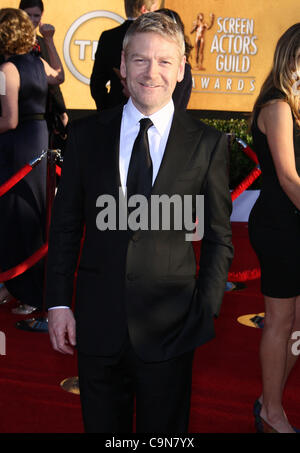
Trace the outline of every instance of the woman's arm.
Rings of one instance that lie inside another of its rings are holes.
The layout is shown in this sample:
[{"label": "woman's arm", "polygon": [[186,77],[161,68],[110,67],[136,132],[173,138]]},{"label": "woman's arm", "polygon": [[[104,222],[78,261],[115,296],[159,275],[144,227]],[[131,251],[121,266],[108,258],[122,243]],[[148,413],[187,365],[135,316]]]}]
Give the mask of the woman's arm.
[{"label": "woman's arm", "polygon": [[266,134],[276,171],[281,187],[297,208],[300,209],[300,177],[296,169],[294,149],[293,138],[293,120],[291,110],[288,104],[282,101],[278,101],[264,107],[258,117],[258,125],[262,132]]},{"label": "woman's arm", "polygon": [[15,65],[9,62],[7,62],[0,66],[0,71],[2,72],[4,83],[4,94],[0,96],[1,102],[0,132],[1,133],[5,132],[11,129],[15,129],[18,124],[18,96],[20,85],[20,78],[19,73]]},{"label": "woman's arm", "polygon": [[40,24],[39,29],[44,39],[44,42],[46,46],[49,57],[49,65],[43,58],[42,60],[44,64],[45,70],[47,76],[48,84],[53,85],[60,84],[64,82],[64,71],[62,63],[56,49],[53,39],[53,37],[55,30],[53,26],[49,24]]}]

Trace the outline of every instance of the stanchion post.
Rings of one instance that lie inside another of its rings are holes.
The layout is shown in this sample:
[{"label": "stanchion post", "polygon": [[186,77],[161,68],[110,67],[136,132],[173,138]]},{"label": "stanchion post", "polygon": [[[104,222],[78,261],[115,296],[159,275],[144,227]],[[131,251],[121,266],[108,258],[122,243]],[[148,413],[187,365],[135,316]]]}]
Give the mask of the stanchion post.
[{"label": "stanchion post", "polygon": [[[49,149],[47,152],[47,166],[46,189],[46,216],[45,235],[46,243],[48,243],[49,237],[49,233],[51,218],[51,213],[55,196],[56,184],[56,164],[57,160],[61,158],[60,150],[56,150]],[[47,258],[47,254],[44,259],[44,278],[43,299],[42,316],[39,318],[33,318],[26,320],[21,321],[17,323],[17,327],[23,330],[32,331],[48,332],[48,320],[46,312],[46,278]]]},{"label": "stanchion post", "polygon": [[[46,215],[45,236],[46,244],[49,240],[49,234],[51,219],[51,214],[54,200],[55,196],[56,184],[56,164],[57,160],[60,155],[59,150],[47,150],[47,179],[46,198]],[[43,306],[43,311],[44,317],[46,312],[46,284],[44,283]],[[47,254],[44,260],[44,282],[46,281],[47,258]]]}]

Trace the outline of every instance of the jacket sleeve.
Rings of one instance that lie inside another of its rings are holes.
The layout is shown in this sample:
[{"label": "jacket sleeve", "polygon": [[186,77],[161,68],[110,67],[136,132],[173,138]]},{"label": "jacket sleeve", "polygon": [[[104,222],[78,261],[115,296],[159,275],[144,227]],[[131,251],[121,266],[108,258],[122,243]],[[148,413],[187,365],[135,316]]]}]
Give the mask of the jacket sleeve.
[{"label": "jacket sleeve", "polygon": [[229,155],[226,136],[222,133],[213,150],[204,187],[204,234],[201,247],[198,282],[198,295],[201,303],[209,304],[213,315],[217,317],[219,313],[224,293],[229,270],[233,256],[232,233],[231,228],[230,217],[232,210],[232,205],[229,187]]},{"label": "jacket sleeve", "polygon": [[110,78],[110,73],[109,56],[106,51],[111,47],[106,45],[106,35],[104,31],[100,37],[97,49],[93,68],[90,81],[90,88],[91,94],[96,104],[98,111],[101,108],[105,107],[105,102],[108,91],[106,85]]},{"label": "jacket sleeve", "polygon": [[74,128],[71,128],[63,165],[62,174],[52,210],[51,224],[49,235],[49,244],[47,265],[46,288],[46,304],[47,308],[55,306],[63,305],[71,307],[73,294],[74,278],[79,255],[84,226],[83,203],[83,192],[82,187],[79,155],[80,151],[79,147],[76,142],[76,136]]}]

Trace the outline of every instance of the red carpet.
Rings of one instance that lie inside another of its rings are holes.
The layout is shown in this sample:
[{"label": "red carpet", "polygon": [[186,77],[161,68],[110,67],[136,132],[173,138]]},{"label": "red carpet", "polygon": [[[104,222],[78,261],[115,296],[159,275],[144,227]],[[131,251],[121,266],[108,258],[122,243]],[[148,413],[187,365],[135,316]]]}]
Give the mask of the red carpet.
[{"label": "red carpet", "polygon": [[[247,282],[247,289],[226,293],[219,319],[215,322],[217,338],[197,350],[193,378],[193,389],[190,428],[191,433],[253,433],[252,405],[260,391],[260,369],[258,359],[258,349],[261,330],[240,324],[237,320],[239,316],[264,312],[262,297],[259,293],[259,281]],[[60,383],[63,379],[77,375],[76,366],[76,358],[55,353],[51,348],[47,333],[28,332],[17,329],[14,324],[23,317],[11,314],[12,303],[0,306],[0,330],[6,334],[6,356],[0,356],[0,433],[83,433],[79,400],[79,396],[67,392],[60,387]],[[242,271],[255,268],[258,264],[248,242],[246,224],[233,223],[233,235],[236,252],[231,271]],[[285,409],[292,424],[300,428],[300,370],[299,362],[290,379],[285,398]]]}]

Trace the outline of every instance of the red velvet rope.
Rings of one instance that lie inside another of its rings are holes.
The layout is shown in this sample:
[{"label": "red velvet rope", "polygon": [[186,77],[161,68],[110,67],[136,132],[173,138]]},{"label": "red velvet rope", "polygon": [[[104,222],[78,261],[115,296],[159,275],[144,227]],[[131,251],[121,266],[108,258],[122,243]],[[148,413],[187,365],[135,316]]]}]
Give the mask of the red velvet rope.
[{"label": "red velvet rope", "polygon": [[4,195],[7,192],[22,179],[29,173],[30,173],[32,169],[31,165],[27,164],[21,169],[7,181],[2,185],[0,187],[0,197]]},{"label": "red velvet rope", "polygon": [[57,176],[61,176],[61,167],[57,166],[56,167],[56,172]]},{"label": "red velvet rope", "polygon": [[239,196],[258,178],[261,173],[261,170],[257,167],[255,167],[247,177],[232,191],[231,196],[233,202]]},{"label": "red velvet rope", "polygon": [[[0,282],[10,280],[20,275],[36,264],[38,262],[47,254],[48,248],[48,244],[44,244],[42,247],[29,258],[13,268],[2,273],[0,273]],[[2,196],[27,175],[34,167],[39,161],[36,161],[32,164],[25,164],[23,168],[21,169],[0,187],[0,197]],[[42,154],[41,158],[44,156]]]},{"label": "red velvet rope", "polygon": [[260,269],[252,269],[254,270],[249,270],[237,272],[229,272],[228,275],[228,281],[233,282],[243,282],[245,281],[258,279],[260,277],[261,273]]},{"label": "red velvet rope", "polygon": [[33,266],[38,262],[47,254],[48,250],[48,244],[44,244],[42,247],[29,258],[13,268],[2,273],[0,273],[0,281],[3,282],[10,280],[18,276],[26,271]]},{"label": "red velvet rope", "polygon": [[257,165],[259,165],[259,163],[256,153],[248,146],[250,145],[246,145],[243,150],[252,161],[253,159],[253,162]]},{"label": "red velvet rope", "polygon": [[[257,166],[253,169],[249,175],[237,186],[231,194],[232,202],[243,192],[260,176],[261,172],[260,168],[258,168],[259,162],[256,153],[246,144],[241,140],[237,141],[243,146],[243,150],[247,156],[253,160]],[[255,269],[251,270],[248,270],[240,272],[228,272],[228,281],[237,282],[241,282],[258,279],[261,274],[261,269]]]}]

